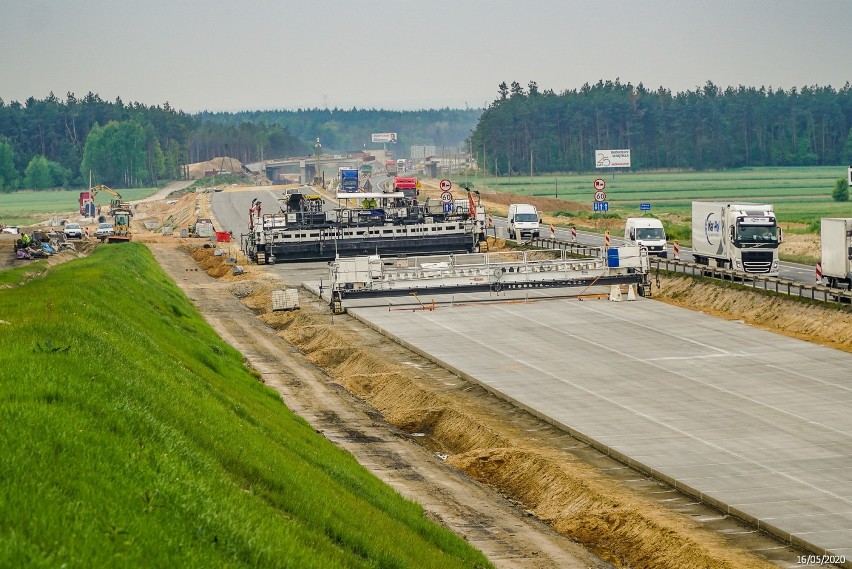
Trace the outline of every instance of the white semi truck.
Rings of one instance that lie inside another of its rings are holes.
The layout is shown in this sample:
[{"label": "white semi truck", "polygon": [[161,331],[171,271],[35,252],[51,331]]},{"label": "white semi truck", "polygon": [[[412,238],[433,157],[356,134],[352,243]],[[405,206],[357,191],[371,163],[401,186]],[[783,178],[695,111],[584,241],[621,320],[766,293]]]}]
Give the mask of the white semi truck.
[{"label": "white semi truck", "polygon": [[821,223],[821,259],[823,280],[829,287],[852,289],[852,218],[822,218]]},{"label": "white semi truck", "polygon": [[772,276],[777,276],[779,268],[778,247],[782,239],[782,232],[778,226],[772,205],[693,201],[692,206],[692,252],[695,262],[713,267],[728,268],[739,272]]}]

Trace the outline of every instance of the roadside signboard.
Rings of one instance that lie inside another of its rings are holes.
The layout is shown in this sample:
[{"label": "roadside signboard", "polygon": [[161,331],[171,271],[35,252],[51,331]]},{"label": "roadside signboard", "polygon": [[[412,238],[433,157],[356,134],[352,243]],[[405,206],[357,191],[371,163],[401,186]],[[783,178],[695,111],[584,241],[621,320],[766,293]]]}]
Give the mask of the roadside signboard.
[{"label": "roadside signboard", "polygon": [[631,167],[630,149],[619,149],[617,150],[596,150],[595,155],[595,168],[602,168]]},{"label": "roadside signboard", "polygon": [[608,210],[608,203],[607,201],[604,201],[600,202],[594,202],[593,207],[594,205],[594,211],[597,212],[607,212]]},{"label": "roadside signboard", "polygon": [[397,133],[372,133],[371,138],[372,143],[397,143]]},{"label": "roadside signboard", "polygon": [[849,166],[848,171],[849,185],[852,186],[852,166]]},{"label": "roadside signboard", "polygon": [[448,203],[452,203],[453,199],[452,193],[448,191],[442,191],[441,196],[441,202],[445,204]]},{"label": "roadside signboard", "polygon": [[603,190],[599,190],[595,192],[594,197],[594,201],[597,202],[602,202],[606,201],[606,194]]},{"label": "roadside signboard", "polygon": [[452,185],[451,181],[447,179],[443,179],[440,183],[440,188],[442,192],[446,192],[451,190],[452,186]]},{"label": "roadside signboard", "polygon": [[645,211],[650,211],[651,209],[651,203],[640,203],[640,210]]}]

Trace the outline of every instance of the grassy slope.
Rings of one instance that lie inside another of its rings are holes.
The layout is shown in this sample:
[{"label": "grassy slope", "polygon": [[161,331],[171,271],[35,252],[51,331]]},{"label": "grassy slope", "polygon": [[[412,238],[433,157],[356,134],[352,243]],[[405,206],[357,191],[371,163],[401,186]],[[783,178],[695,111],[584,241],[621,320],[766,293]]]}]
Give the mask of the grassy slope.
[{"label": "grassy slope", "polygon": [[165,276],[142,244],[103,246],[89,257],[51,268],[46,276],[0,292],[0,361],[0,566],[181,566],[333,567],[338,566],[421,567],[486,566],[488,561],[454,534],[426,520],[419,506],[400,497],[287,410],[276,393],[252,378],[238,353],[215,335],[174,283]]}]

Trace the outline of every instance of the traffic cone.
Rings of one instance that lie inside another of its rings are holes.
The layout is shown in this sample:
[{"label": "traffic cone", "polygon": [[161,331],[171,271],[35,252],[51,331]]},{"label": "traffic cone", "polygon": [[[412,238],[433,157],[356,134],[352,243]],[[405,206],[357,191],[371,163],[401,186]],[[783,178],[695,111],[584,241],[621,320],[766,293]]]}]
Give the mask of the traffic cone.
[{"label": "traffic cone", "polygon": [[636,299],[635,289],[633,284],[629,284],[628,286],[627,297],[627,301],[635,301]]}]

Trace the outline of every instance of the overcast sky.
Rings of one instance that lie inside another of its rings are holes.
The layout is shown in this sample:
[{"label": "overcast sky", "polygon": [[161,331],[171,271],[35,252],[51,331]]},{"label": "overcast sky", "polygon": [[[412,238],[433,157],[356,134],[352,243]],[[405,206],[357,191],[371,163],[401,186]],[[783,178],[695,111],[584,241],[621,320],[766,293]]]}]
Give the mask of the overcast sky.
[{"label": "overcast sky", "polygon": [[722,87],[739,85],[788,89],[812,85],[839,87],[852,80],[852,47],[848,44],[852,23],[852,0],[614,0],[598,1],[560,0],[246,0],[226,2],[215,0],[0,0],[0,97],[7,103],[32,96],[42,99],[52,91],[62,100],[69,91],[81,97],[91,90],[105,99],[156,105],[166,102],[183,111],[312,108],[316,107],[409,109],[483,107],[496,97],[499,82],[537,82],[540,88],[558,92],[607,79],[679,92],[703,86],[708,80]]}]

